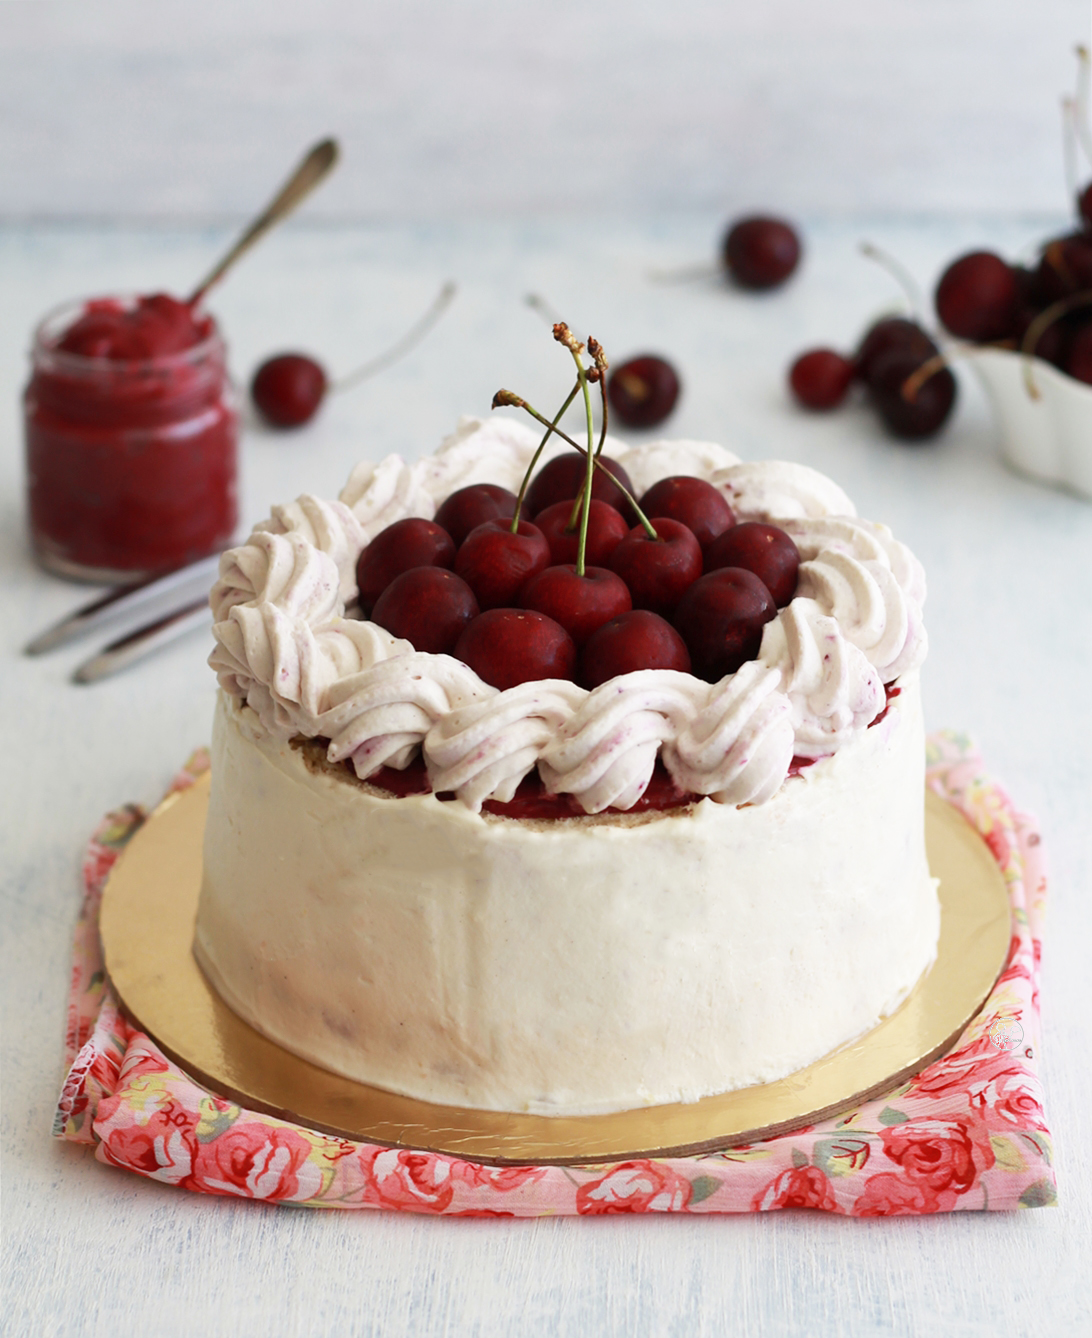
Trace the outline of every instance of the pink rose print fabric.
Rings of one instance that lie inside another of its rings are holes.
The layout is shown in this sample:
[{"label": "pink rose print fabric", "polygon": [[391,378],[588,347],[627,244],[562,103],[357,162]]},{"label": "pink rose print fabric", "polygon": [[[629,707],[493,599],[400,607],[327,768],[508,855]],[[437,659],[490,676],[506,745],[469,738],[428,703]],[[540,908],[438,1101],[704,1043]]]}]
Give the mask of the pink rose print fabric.
[{"label": "pink rose print fabric", "polygon": [[[1017,813],[965,737],[948,733],[929,739],[928,784],[982,833],[1004,876],[1012,904],[1012,938],[1008,962],[981,1014],[968,1027],[953,1051],[886,1096],[800,1131],[716,1154],[559,1167],[491,1167],[431,1153],[347,1141],[241,1108],[200,1088],[124,1018],[105,980],[98,934],[98,908],[107,874],[145,813],[131,805],[108,815],[92,839],[84,861],[84,903],[76,931],[66,1041],[68,1073],[56,1108],[54,1134],[65,1140],[93,1144],[101,1161],[190,1191],[328,1208],[376,1209],[456,1216],[531,1217],[548,1215],[762,1212],[794,1207],[865,1217],[1042,1207],[1057,1200],[1051,1141],[1039,1075],[1039,967],[1046,884],[1039,834],[1032,819]],[[203,751],[191,758],[171,789],[185,789],[209,766]]]}]

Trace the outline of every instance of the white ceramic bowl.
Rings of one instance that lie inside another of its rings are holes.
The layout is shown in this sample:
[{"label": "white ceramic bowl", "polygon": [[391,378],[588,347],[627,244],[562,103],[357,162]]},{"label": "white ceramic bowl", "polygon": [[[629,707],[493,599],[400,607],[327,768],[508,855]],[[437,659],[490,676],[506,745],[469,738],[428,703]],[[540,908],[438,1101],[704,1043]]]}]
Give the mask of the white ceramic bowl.
[{"label": "white ceramic bowl", "polygon": [[1023,356],[1011,351],[988,349],[978,353],[969,361],[980,377],[993,406],[1000,430],[1002,455],[1014,469],[1038,479],[1072,491],[1092,501],[1092,386],[1078,381],[1038,358],[1029,365],[1040,398],[1030,396],[1025,376]]}]

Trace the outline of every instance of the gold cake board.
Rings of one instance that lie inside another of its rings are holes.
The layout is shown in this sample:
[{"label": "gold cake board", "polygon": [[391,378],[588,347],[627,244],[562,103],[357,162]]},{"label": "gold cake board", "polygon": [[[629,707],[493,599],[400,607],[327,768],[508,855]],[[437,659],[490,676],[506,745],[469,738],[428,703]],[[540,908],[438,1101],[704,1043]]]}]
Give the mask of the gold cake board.
[{"label": "gold cake board", "polygon": [[209,788],[207,775],[189,789],[169,797],[133,837],[107,881],[100,918],[107,973],[127,1014],[187,1073],[214,1093],[316,1130],[361,1141],[428,1150],[489,1163],[571,1164],[712,1151],[751,1142],[815,1122],[892,1088],[949,1049],[985,1001],[1005,962],[1010,940],[1010,902],[1000,871],[981,838],[957,811],[929,791],[926,797],[926,841],[931,872],[940,879],[941,929],[937,960],[898,1010],[863,1037],[780,1081],[681,1103],[588,1116],[562,1117],[483,1111],[436,1105],[357,1083],[314,1066],[265,1038],[236,1016],[210,987],[191,952],[202,865],[202,842]]}]

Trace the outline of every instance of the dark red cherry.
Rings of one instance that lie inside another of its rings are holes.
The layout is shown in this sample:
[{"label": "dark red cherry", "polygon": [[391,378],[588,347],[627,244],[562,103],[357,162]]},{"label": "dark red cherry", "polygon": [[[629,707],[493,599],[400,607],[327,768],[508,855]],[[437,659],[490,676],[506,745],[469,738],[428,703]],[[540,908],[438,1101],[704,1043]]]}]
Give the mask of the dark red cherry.
[{"label": "dark red cherry", "polygon": [[657,482],[644,494],[639,503],[642,512],[653,522],[658,518],[668,518],[682,523],[693,533],[703,550],[720,534],[734,524],[735,517],[722,493],[709,482],[695,477],[681,475],[668,477]]},{"label": "dark red cherry", "polygon": [[1078,195],[1078,212],[1086,231],[1092,234],[1092,181],[1090,181]]},{"label": "dark red cherry", "polygon": [[372,606],[386,587],[399,575],[413,568],[430,566],[451,568],[456,554],[455,546],[448,532],[432,521],[410,517],[392,523],[379,533],[361,553],[357,563],[356,573],[361,605],[366,610]]},{"label": "dark red cherry", "polygon": [[1053,239],[1045,245],[1037,271],[1040,301],[1044,305],[1078,292],[1092,289],[1092,233],[1082,232]]},{"label": "dark red cherry", "polygon": [[692,532],[680,522],[664,517],[653,524],[658,537],[652,540],[642,526],[635,526],[613,552],[609,567],[620,576],[629,588],[635,609],[648,609],[665,617],[669,616],[684,593],[702,573],[702,550]]},{"label": "dark red cherry", "polygon": [[1082,382],[1092,384],[1092,320],[1088,320],[1076,330],[1071,339],[1063,368],[1069,375]]},{"label": "dark red cherry", "polygon": [[619,675],[646,669],[665,669],[688,673],[691,666],[690,656],[682,636],[659,615],[646,610],[634,610],[622,614],[599,628],[586,644],[581,657],[579,679],[583,686],[592,689]]},{"label": "dark red cherry", "polygon": [[407,571],[396,577],[379,596],[371,613],[371,620],[398,637],[408,640],[417,651],[439,654],[451,654],[463,630],[479,613],[479,607],[471,588],[451,571],[436,566],[422,566]]},{"label": "dark red cherry", "polygon": [[915,322],[901,317],[889,317],[875,322],[866,333],[855,357],[856,376],[867,384],[871,381],[874,366],[878,358],[894,349],[915,356],[919,365],[938,353],[938,347],[924,329]]},{"label": "dark red cherry", "polygon": [[941,322],[955,336],[976,342],[987,342],[1005,339],[1014,333],[1017,315],[1018,285],[1010,264],[990,251],[975,251],[959,257],[947,267],[940,279],[935,292],[935,306]]},{"label": "dark red cherry", "polygon": [[633,428],[649,428],[662,422],[670,415],[676,403],[680,390],[679,377],[669,362],[655,355],[647,354],[630,359],[611,370],[607,385],[610,407],[624,425]]},{"label": "dark red cherry", "polygon": [[550,558],[549,547],[541,531],[528,521],[520,520],[516,534],[511,533],[511,522],[500,518],[484,522],[471,531],[455,555],[454,571],[470,586],[483,610],[515,606],[519,591],[528,579],[548,565]]},{"label": "dark red cherry", "polygon": [[524,682],[545,679],[573,679],[576,662],[576,648],[568,632],[552,619],[536,611],[511,608],[497,608],[482,613],[465,627],[455,647],[454,654],[489,684],[503,691]]},{"label": "dark red cherry", "polygon": [[326,393],[328,379],[320,364],[305,354],[287,353],[270,358],[260,365],[251,382],[251,397],[262,418],[271,426],[286,428],[299,426],[310,420],[317,411]]},{"label": "dark red cherry", "polygon": [[751,216],[740,220],[732,225],[724,238],[722,252],[724,264],[732,278],[742,287],[757,290],[773,288],[784,282],[796,268],[800,258],[801,246],[797,232],[788,222],[773,217]]},{"label": "dark red cherry", "polygon": [[[605,566],[614,550],[627,534],[629,527],[620,512],[605,502],[593,497],[589,515],[584,565]],[[579,542],[580,516],[572,530],[568,526],[576,504],[574,498],[555,503],[537,514],[534,523],[544,534],[550,549],[552,564],[576,563]]]},{"label": "dark red cherry", "polygon": [[517,499],[515,494],[500,485],[481,483],[468,486],[450,494],[441,504],[433,520],[451,535],[457,548],[472,530],[489,519],[511,519],[515,512]]},{"label": "dark red cherry", "polygon": [[789,374],[789,385],[794,397],[803,407],[817,411],[829,410],[841,404],[844,400],[855,375],[855,365],[853,360],[829,348],[816,348],[805,352],[798,356],[791,366]]},{"label": "dark red cherry", "polygon": [[791,602],[796,590],[800,560],[797,546],[785,531],[775,526],[759,522],[745,522],[734,527],[720,536],[710,547],[705,556],[706,573],[725,568],[742,568],[757,576],[769,591],[777,607],[783,607]]},{"label": "dark red cherry", "polygon": [[738,568],[725,568],[703,575],[684,595],[675,613],[674,623],[689,648],[694,674],[708,682],[715,682],[739,669],[742,664],[758,656],[764,624],[776,616],[775,604],[765,584],[751,572]]},{"label": "dark red cherry", "polygon": [[[586,469],[586,456],[574,451],[554,458],[541,468],[532,480],[525,499],[526,512],[533,517],[547,507],[559,501],[575,499],[583,491]],[[607,503],[627,516],[628,506],[624,493],[597,467],[593,481],[592,496]],[[619,480],[632,495],[632,483],[623,467],[613,460],[601,456],[601,462],[609,473]]]},{"label": "dark red cherry", "polygon": [[956,398],[956,382],[948,367],[941,367],[918,387],[912,398],[908,398],[905,390],[907,381],[922,365],[922,360],[914,353],[896,349],[890,350],[874,360],[868,390],[870,400],[887,428],[895,437],[905,440],[921,440],[936,435],[950,414]]},{"label": "dark red cherry", "polygon": [[601,567],[587,566],[583,576],[577,575],[575,564],[549,566],[529,580],[520,593],[520,606],[545,614],[561,625],[571,636],[578,649],[586,643],[590,636],[608,621],[631,609],[632,603],[629,589],[618,575]]}]

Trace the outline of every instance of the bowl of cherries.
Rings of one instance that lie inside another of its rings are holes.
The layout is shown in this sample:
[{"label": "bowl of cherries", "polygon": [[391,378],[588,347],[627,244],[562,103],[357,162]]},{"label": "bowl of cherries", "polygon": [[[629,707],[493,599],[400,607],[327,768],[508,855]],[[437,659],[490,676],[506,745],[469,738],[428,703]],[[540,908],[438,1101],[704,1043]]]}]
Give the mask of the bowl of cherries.
[{"label": "bowl of cherries", "polygon": [[[638,498],[623,467],[602,453],[606,434],[605,356],[594,338],[586,342],[592,365],[583,365],[584,346],[559,322],[554,337],[570,351],[577,369],[576,384],[561,411],[582,394],[589,424],[587,445],[578,444],[558,426],[511,392],[499,391],[493,404],[522,408],[547,429],[517,494],[492,483],[467,486],[444,498],[432,519],[405,517],[380,531],[361,552],[356,568],[360,613],[423,652],[452,655],[470,666],[484,681],[502,690],[537,679],[570,679],[590,689],[623,674],[645,669],[677,669],[714,683],[758,655],[764,627],[795,594],[800,555],[788,534],[774,526],[752,522],[738,523],[722,491],[702,479],[683,475],[661,479]],[[604,422],[597,444],[590,425],[592,386],[602,393]],[[539,458],[553,435],[575,448],[538,468]]]}]

